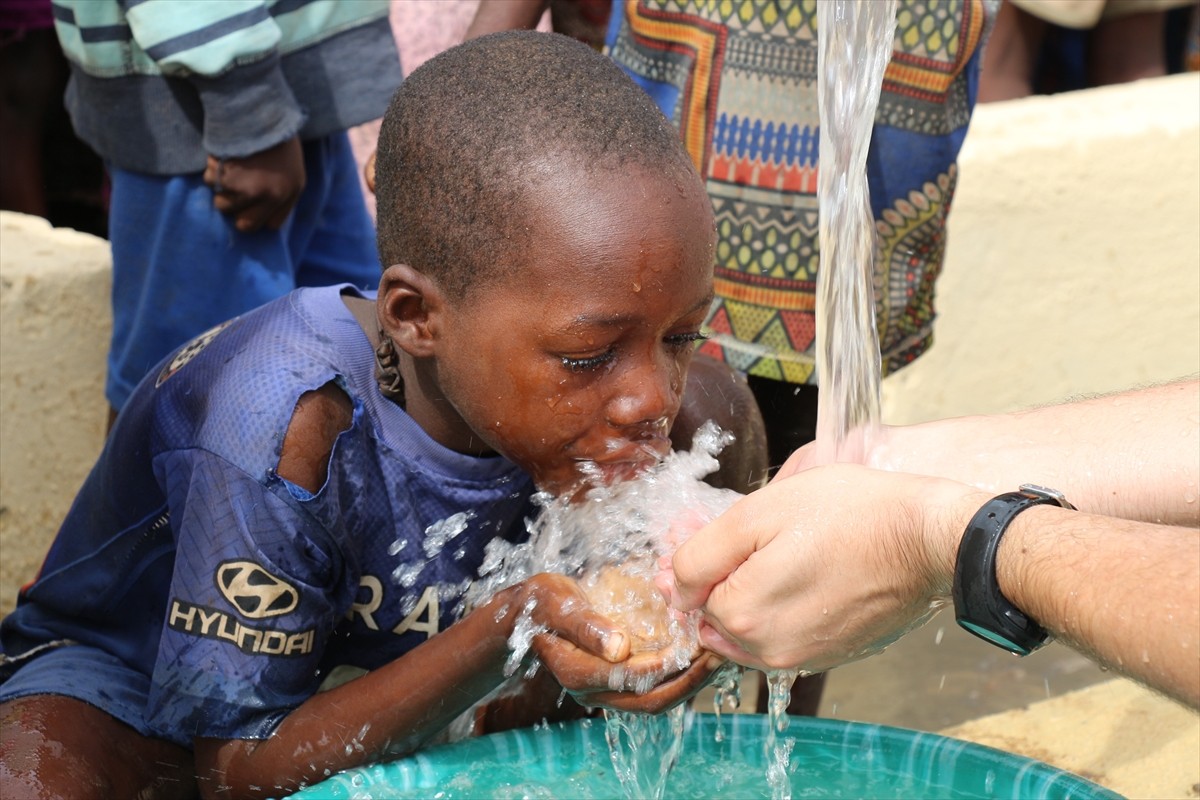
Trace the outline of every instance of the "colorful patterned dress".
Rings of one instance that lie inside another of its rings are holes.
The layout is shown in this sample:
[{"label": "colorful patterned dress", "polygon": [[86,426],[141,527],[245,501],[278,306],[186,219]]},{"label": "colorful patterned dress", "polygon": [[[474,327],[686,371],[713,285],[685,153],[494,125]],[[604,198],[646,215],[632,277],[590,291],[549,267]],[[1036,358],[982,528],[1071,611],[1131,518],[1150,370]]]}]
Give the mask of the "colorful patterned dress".
[{"label": "colorful patterned dress", "polygon": [[[609,55],[645,89],[676,124],[709,190],[719,231],[715,277],[717,299],[706,322],[711,338],[701,350],[750,375],[793,383],[815,383],[814,306],[818,262],[817,185],[819,122],[817,92],[816,1],[812,0],[627,0],[615,3],[608,38]],[[914,360],[931,345],[935,282],[942,266],[946,243],[946,220],[956,182],[956,161],[974,105],[984,37],[997,6],[994,0],[900,0],[893,58],[886,71],[867,167],[877,232],[875,289],[884,374]]]}]

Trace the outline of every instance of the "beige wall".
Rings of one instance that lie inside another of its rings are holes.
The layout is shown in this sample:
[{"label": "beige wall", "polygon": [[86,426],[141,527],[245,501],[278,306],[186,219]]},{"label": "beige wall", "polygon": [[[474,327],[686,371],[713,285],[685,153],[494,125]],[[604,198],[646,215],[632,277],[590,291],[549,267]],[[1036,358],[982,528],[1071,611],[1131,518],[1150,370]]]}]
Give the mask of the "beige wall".
[{"label": "beige wall", "polygon": [[892,424],[1042,404],[1082,393],[1098,393],[1200,373],[1200,76],[1194,73],[1121,86],[978,106],[960,158],[961,178],[950,216],[947,262],[938,286],[935,345],[924,357],[884,381],[883,419]]},{"label": "beige wall", "polygon": [[102,391],[110,328],[111,261],[107,241],[66,229],[52,229],[44,219],[0,211],[0,614],[11,608],[17,589],[35,575],[40,561],[71,500],[101,448],[108,411]]},{"label": "beige wall", "polygon": [[[1200,372],[1200,74],[978,108],[962,154],[960,184],[951,218],[948,260],[938,291],[940,313],[935,348],[913,365],[884,382],[884,418],[892,424],[943,416],[1007,409]],[[0,613],[11,607],[18,585],[32,577],[55,529],[102,444],[106,405],[102,392],[105,354],[111,321],[108,307],[110,258],[105,242],[73,231],[51,230],[43,220],[0,212]]]}]

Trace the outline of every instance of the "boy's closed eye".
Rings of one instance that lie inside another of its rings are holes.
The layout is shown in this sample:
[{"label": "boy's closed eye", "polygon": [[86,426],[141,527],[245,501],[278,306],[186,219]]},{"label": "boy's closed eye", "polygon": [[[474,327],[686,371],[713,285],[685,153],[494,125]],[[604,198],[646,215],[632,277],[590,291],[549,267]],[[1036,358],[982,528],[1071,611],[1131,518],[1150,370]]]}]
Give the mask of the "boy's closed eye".
[{"label": "boy's closed eye", "polygon": [[562,356],[561,360],[564,367],[573,372],[583,372],[594,371],[611,362],[615,357],[616,353],[615,349],[611,348],[599,354],[581,358]]},{"label": "boy's closed eye", "polygon": [[710,337],[702,331],[694,331],[690,332],[670,335],[663,339],[669,345],[675,347],[682,348],[699,341],[705,341]]},{"label": "boy's closed eye", "polygon": [[[583,372],[596,370],[612,361],[616,356],[616,347],[612,347],[598,354],[579,357],[567,356],[560,356],[563,366],[573,372]],[[685,332],[664,337],[664,342],[670,347],[676,349],[682,349],[698,341],[708,340],[708,336],[700,331]]]}]

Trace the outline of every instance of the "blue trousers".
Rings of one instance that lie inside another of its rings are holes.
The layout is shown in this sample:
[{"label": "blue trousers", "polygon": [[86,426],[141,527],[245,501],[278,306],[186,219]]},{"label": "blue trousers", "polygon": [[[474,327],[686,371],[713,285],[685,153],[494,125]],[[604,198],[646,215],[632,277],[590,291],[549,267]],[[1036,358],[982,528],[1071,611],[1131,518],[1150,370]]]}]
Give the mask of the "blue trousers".
[{"label": "blue trousers", "polygon": [[367,290],[377,287],[380,274],[373,222],[367,210],[347,134],[343,132],[303,144],[307,180],[302,195],[282,229],[243,233],[234,228],[234,219],[215,210],[212,191],[203,181],[201,173],[163,177],[111,168],[110,238],[113,261],[113,328],[105,393],[112,407],[120,410],[139,381],[165,356],[207,329],[300,287],[350,283]]}]

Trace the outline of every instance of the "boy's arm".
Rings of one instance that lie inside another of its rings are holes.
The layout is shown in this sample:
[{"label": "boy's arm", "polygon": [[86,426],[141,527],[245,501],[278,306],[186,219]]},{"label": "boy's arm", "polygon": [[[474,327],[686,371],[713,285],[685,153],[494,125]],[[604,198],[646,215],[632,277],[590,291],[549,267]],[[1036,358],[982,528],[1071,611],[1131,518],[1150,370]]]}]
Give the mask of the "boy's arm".
[{"label": "boy's arm", "polygon": [[234,216],[237,229],[244,233],[253,232],[265,226],[277,230],[282,226],[298,201],[306,183],[306,174],[301,143],[295,136],[271,148],[244,158],[222,160],[209,155],[203,179],[214,190],[214,207],[221,213]]},{"label": "boy's arm", "polygon": [[[195,740],[196,772],[203,797],[270,797],[321,781],[334,772],[403,755],[414,751],[502,683],[514,624],[522,609],[534,605],[533,622],[547,632],[535,636],[531,649],[562,686],[583,705],[612,707],[631,711],[656,712],[680,703],[698,691],[723,660],[711,655],[699,658],[690,668],[640,695],[631,689],[641,680],[662,681],[663,659],[629,657],[629,637],[602,616],[590,610],[574,581],[560,575],[541,575],[502,592],[451,627],[391,663],[340,686],[313,696],[289,714],[267,740]],[[614,666],[624,675],[624,684],[613,689]]]},{"label": "boy's arm", "polygon": [[734,441],[718,457],[720,468],[706,479],[709,484],[746,494],[765,483],[769,463],[765,429],[761,413],[745,378],[721,361],[698,353],[693,357],[689,370],[681,407],[670,433],[673,450],[691,450],[694,433],[706,422],[713,421],[723,430],[734,434]]},{"label": "boy's arm", "polygon": [[244,158],[262,152],[295,136],[306,119],[284,76],[277,49],[282,35],[264,0],[246,0],[236,3],[176,3],[151,0],[129,5],[125,15],[133,38],[164,74],[188,81],[196,88],[204,110],[204,147],[209,154],[222,159]]},{"label": "boy's arm", "polygon": [[[288,715],[267,740],[233,740],[197,739],[195,749],[197,774],[203,797],[277,796],[320,781],[333,772],[410,753],[495,688],[504,679],[503,672],[515,610],[508,611],[504,624],[496,621],[500,611],[513,596],[498,597],[396,661],[337,687],[313,696]],[[601,630],[583,630],[595,642]]]},{"label": "boy's arm", "polygon": [[[412,752],[504,681],[510,638],[519,617],[526,616],[535,632],[529,650],[581,705],[653,712],[671,707],[697,692],[722,660],[703,655],[679,673],[672,655],[657,653],[630,655],[630,636],[609,619],[594,611],[576,581],[561,575],[542,574],[504,590],[457,623],[387,665],[347,683],[308,698],[285,717],[267,740],[197,739],[195,749],[198,780],[205,797],[274,795],[322,780],[330,773]],[[300,397],[287,430],[276,471],[279,476],[315,494],[325,484],[329,458],[338,435],[351,425],[353,408],[348,396],[331,382]],[[639,695],[632,688],[642,683],[655,687]]]}]

